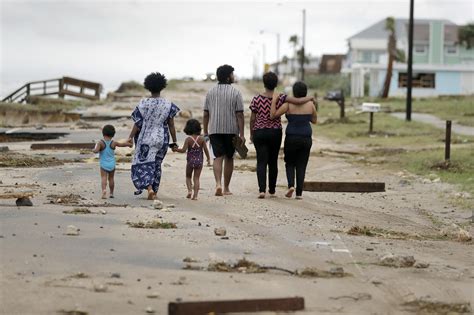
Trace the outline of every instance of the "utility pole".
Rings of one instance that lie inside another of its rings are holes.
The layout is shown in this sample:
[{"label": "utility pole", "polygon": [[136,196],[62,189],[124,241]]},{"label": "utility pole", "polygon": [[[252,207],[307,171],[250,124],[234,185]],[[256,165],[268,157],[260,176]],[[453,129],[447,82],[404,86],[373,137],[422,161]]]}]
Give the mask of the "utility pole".
[{"label": "utility pole", "polygon": [[277,58],[275,71],[277,76],[279,75],[279,71],[280,57],[280,33],[276,33],[277,39]]},{"label": "utility pole", "polygon": [[304,8],[302,12],[303,16],[303,20],[302,39],[301,58],[300,64],[301,80],[304,81],[305,74],[304,71],[305,52],[305,42],[306,24],[306,11]]},{"label": "utility pole", "polygon": [[412,105],[412,75],[413,53],[413,41],[414,7],[414,0],[410,0],[410,12],[409,23],[408,46],[408,65],[407,81],[406,116],[406,121],[411,121]]}]

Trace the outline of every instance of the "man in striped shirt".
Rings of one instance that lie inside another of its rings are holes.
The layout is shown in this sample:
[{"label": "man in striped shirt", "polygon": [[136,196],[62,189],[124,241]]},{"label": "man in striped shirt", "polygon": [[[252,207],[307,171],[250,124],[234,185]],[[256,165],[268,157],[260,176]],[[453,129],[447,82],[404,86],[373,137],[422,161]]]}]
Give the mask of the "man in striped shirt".
[{"label": "man in striped shirt", "polygon": [[[244,124],[243,103],[241,93],[231,85],[234,82],[233,67],[229,65],[224,65],[217,68],[217,73],[218,84],[207,92],[204,108],[204,114],[203,121],[204,135],[209,137],[215,159],[213,163],[213,168],[216,184],[215,196],[232,195],[229,188],[234,166],[234,158],[235,148],[232,141],[234,137],[240,137],[243,142],[245,142],[244,133]],[[224,186],[222,189],[222,173],[224,173]]]}]

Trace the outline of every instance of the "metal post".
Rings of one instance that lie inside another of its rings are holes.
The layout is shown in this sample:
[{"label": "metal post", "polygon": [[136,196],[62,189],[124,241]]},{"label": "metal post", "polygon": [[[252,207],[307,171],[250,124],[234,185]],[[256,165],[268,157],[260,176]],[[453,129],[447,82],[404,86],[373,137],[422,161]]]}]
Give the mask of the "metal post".
[{"label": "metal post", "polygon": [[410,0],[410,11],[408,39],[408,60],[407,83],[406,116],[406,121],[411,121],[412,103],[412,75],[413,53],[413,35],[414,13],[414,0]]},{"label": "metal post", "polygon": [[305,75],[304,70],[305,52],[305,42],[306,24],[306,11],[304,8],[302,12],[303,16],[303,24],[302,39],[301,58],[300,73],[301,71],[301,80],[304,81]]},{"label": "metal post", "polygon": [[451,121],[449,120],[447,121],[446,122],[446,129],[445,148],[445,162],[449,163],[450,159],[450,153],[451,135]]}]

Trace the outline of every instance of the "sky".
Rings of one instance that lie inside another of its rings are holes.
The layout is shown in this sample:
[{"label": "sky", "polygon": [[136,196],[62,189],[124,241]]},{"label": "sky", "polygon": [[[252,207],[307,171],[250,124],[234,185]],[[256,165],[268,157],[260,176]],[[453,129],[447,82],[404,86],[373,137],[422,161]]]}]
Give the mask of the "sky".
[{"label": "sky", "polygon": [[[302,10],[306,9],[306,52],[315,55],[347,52],[347,38],[374,23],[387,17],[408,18],[409,10],[409,0],[317,0],[301,2],[293,1],[163,1],[45,0],[28,1],[16,0],[0,0],[0,95],[5,96],[28,81],[56,78],[66,75],[102,83],[106,91],[114,90],[122,81],[135,80],[141,82],[148,73],[158,71],[170,78],[189,76],[199,78],[206,73],[213,73],[220,64],[231,64],[235,69],[235,74],[240,77],[251,77],[254,71],[253,62],[258,59],[260,65],[265,61],[270,63],[276,61],[276,33],[281,34],[280,55],[292,56],[292,48],[287,39],[293,34],[302,35]],[[465,24],[474,20],[474,2],[470,0],[415,0],[415,18],[438,18],[447,19],[458,24]]]}]

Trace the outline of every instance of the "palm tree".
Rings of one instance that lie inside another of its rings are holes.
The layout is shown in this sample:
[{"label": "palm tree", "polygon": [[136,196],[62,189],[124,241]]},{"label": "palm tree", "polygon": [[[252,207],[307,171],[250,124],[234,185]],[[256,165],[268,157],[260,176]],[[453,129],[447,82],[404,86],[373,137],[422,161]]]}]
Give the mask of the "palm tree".
[{"label": "palm tree", "polygon": [[388,59],[386,74],[382,91],[381,92],[380,97],[387,98],[389,93],[390,85],[393,72],[393,65],[394,61],[398,61],[403,62],[405,61],[405,55],[404,51],[397,49],[397,43],[395,27],[395,21],[393,17],[386,17],[385,28],[389,33],[387,49]]},{"label": "palm tree", "polygon": [[295,63],[297,56],[297,47],[299,43],[299,39],[298,35],[294,34],[296,35],[292,35],[289,39],[289,43],[292,44],[293,49],[294,53],[294,58],[291,64],[291,70],[294,75],[295,71],[294,64]]},{"label": "palm tree", "polygon": [[474,23],[469,23],[469,24],[459,27],[458,38],[460,44],[465,45],[467,49],[471,49],[474,45]]},{"label": "palm tree", "polygon": [[385,28],[389,33],[387,49],[388,57],[388,62],[385,79],[381,95],[382,98],[387,98],[388,96],[390,85],[393,69],[393,63],[395,58],[394,57],[396,53],[396,41],[395,26],[395,22],[393,17],[386,17]]}]

